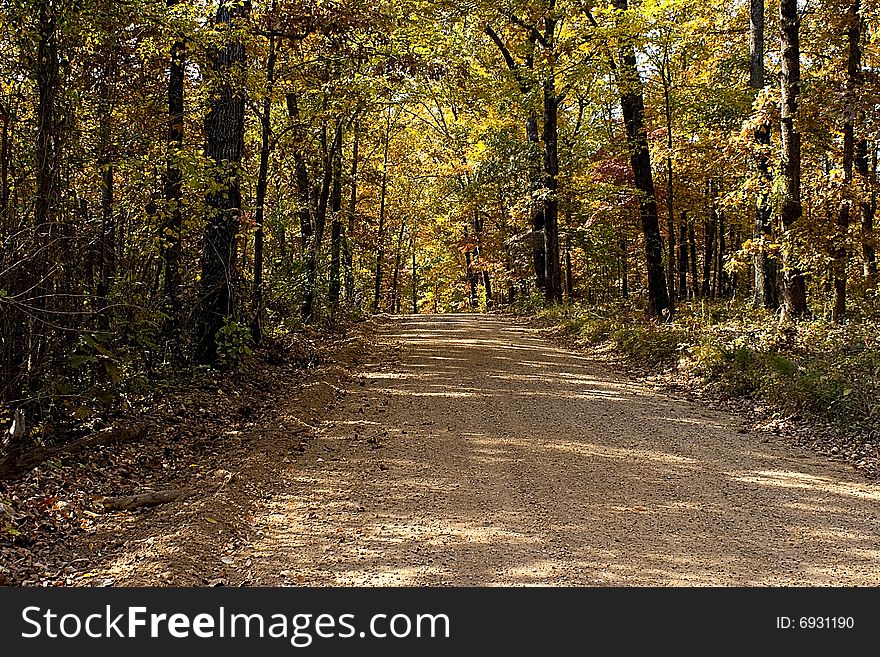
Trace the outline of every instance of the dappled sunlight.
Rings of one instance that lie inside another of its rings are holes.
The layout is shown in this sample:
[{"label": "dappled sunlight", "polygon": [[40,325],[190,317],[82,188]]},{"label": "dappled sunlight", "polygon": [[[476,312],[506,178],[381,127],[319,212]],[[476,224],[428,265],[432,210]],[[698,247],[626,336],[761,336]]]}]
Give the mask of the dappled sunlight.
[{"label": "dappled sunlight", "polygon": [[798,459],[792,452],[745,429],[737,418],[665,396],[611,374],[590,361],[549,348],[526,328],[508,328],[496,318],[403,317],[390,320],[404,349],[382,372],[365,375],[286,476],[289,495],[269,506],[258,524],[262,537],[255,552],[257,581],[273,581],[279,571],[297,573],[294,583],[381,586],[675,585],[679,586],[880,584],[880,490],[839,465]]},{"label": "dappled sunlight", "polygon": [[880,502],[880,490],[875,486],[870,485],[836,481],[827,477],[817,476],[801,472],[776,470],[765,470],[749,473],[730,473],[733,479],[749,483],[755,483],[767,486],[773,486],[830,492],[840,495],[850,496]]}]

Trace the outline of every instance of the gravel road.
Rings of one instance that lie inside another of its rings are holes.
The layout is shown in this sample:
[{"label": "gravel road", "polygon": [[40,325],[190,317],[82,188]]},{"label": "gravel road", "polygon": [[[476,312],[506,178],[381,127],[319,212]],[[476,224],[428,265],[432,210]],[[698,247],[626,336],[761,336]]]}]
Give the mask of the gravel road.
[{"label": "gravel road", "polygon": [[395,586],[584,585],[864,585],[880,585],[880,488],[844,465],[822,459],[768,434],[752,432],[741,419],[687,400],[674,399],[634,383],[602,365],[544,340],[536,331],[508,318],[476,315],[406,316],[383,320],[376,360],[352,383],[346,396],[321,423],[306,450],[285,472],[277,495],[264,505],[255,522],[263,537],[254,546],[254,584]]}]

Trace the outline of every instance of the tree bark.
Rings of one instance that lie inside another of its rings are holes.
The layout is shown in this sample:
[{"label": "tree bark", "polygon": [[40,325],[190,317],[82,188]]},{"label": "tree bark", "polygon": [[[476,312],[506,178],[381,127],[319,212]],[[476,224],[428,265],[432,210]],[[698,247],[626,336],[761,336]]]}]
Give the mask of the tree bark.
[{"label": "tree bark", "polygon": [[794,224],[802,215],[801,192],[801,137],[795,122],[798,110],[798,98],[800,90],[800,49],[799,34],[800,20],[796,0],[780,0],[780,29],[782,58],[780,79],[781,93],[781,139],[782,147],[780,168],[783,190],[780,212],[782,226],[788,242],[783,249],[783,321],[808,315],[805,278],[793,253],[794,244],[791,232]]},{"label": "tree bark", "polygon": [[313,233],[306,252],[306,287],[301,314],[303,321],[307,323],[313,321],[316,309],[318,281],[318,261],[321,245],[323,241],[326,227],[327,212],[334,175],[334,162],[336,158],[336,154],[341,147],[342,129],[342,121],[338,120],[332,141],[327,144],[327,129],[325,124],[322,133],[322,145],[324,154],[323,175],[315,206]]},{"label": "tree bark", "polygon": [[[530,212],[532,236],[533,265],[535,273],[536,286],[543,291],[546,287],[545,270],[545,240],[544,236],[545,220],[544,202],[535,197],[542,186],[540,168],[540,164],[533,163],[533,179],[531,190],[533,197]],[[540,142],[537,117],[533,114],[528,117],[526,124],[526,130],[527,142],[531,151],[537,153],[540,147]]]},{"label": "tree bark", "polygon": [[834,301],[832,311],[832,321],[841,322],[846,312],[847,272],[849,261],[849,252],[847,246],[852,202],[849,196],[853,180],[854,152],[855,148],[854,131],[856,112],[856,94],[861,75],[861,51],[859,42],[861,29],[860,0],[854,0],[848,9],[846,30],[847,38],[847,68],[843,112],[843,152],[844,194],[839,206],[836,220],[837,230],[835,237],[834,262]]},{"label": "tree bark", "polygon": [[331,318],[335,321],[338,310],[341,287],[341,259],[343,235],[343,226],[341,218],[342,202],[342,150],[340,142],[335,154],[333,168],[333,182],[330,200],[330,211],[332,220],[331,227],[331,253],[328,298],[331,308]]},{"label": "tree bark", "polygon": [[[545,224],[544,203],[537,197],[543,185],[539,149],[540,141],[537,116],[534,112],[530,112],[526,120],[525,127],[529,157],[531,202],[530,207],[530,222],[532,234],[532,259],[537,288],[545,290],[545,245],[544,228]],[[514,60],[510,51],[492,27],[486,26],[485,31],[498,48],[506,64],[516,79],[521,91],[524,96],[532,91],[534,84],[531,78],[534,62],[533,52],[536,38],[533,33],[530,37],[529,42],[530,50],[520,65]]]},{"label": "tree bark", "polygon": [[411,268],[411,279],[412,293],[411,297],[413,314],[418,314],[418,282],[416,256],[416,242],[415,233],[413,232],[410,237],[411,239],[411,253],[412,257]]},{"label": "tree bark", "polygon": [[267,82],[265,93],[261,106],[260,118],[261,130],[260,156],[256,192],[252,304],[253,319],[250,331],[255,345],[262,341],[263,301],[263,267],[265,204],[267,195],[269,162],[271,153],[270,139],[271,135],[271,114],[272,94],[274,89],[276,56],[275,37],[270,35],[266,70]]},{"label": "tree bark", "polygon": [[[170,339],[175,358],[180,356],[181,326],[180,288],[182,283],[181,262],[182,200],[182,174],[179,161],[184,137],[184,82],[185,42],[178,36],[171,47],[167,85],[168,123],[166,141],[166,168],[164,182],[164,191],[166,206],[161,238],[163,246],[164,272],[164,292],[167,308],[166,331]],[[179,4],[181,0],[166,0],[169,8]]]},{"label": "tree bark", "polygon": [[708,181],[708,187],[709,217],[706,223],[704,232],[705,236],[703,267],[702,297],[709,298],[713,296],[712,285],[712,273],[715,250],[715,246],[717,223],[717,210],[715,206],[715,196],[714,187],[711,181]]},{"label": "tree bark", "polygon": [[[544,114],[543,137],[544,187],[547,191],[543,204],[544,214],[545,293],[545,301],[549,304],[560,303],[562,299],[562,288],[560,264],[560,253],[558,237],[558,175],[559,171],[558,148],[558,113],[559,99],[556,93],[555,66],[551,63],[543,87]],[[548,43],[548,59],[555,57],[553,40],[556,24],[555,18],[547,17],[545,21],[545,39]]]},{"label": "tree bark", "polygon": [[863,266],[863,273],[867,286],[871,288],[875,287],[877,276],[877,262],[873,239],[875,198],[874,186],[876,182],[874,172],[876,168],[876,148],[872,146],[874,167],[869,163],[868,152],[868,143],[866,139],[860,139],[857,145],[855,156],[855,166],[867,191],[860,203],[861,243]]},{"label": "tree bark", "polygon": [[393,271],[391,297],[392,295],[392,313],[397,314],[400,312],[401,302],[401,296],[399,292],[399,285],[400,271],[402,256],[403,239],[405,228],[405,222],[401,221],[400,227],[397,240],[397,246],[395,256],[395,262]]},{"label": "tree bark", "polygon": [[675,264],[676,246],[676,234],[674,216],[674,193],[673,160],[672,154],[673,144],[671,98],[671,80],[669,66],[668,47],[664,52],[664,58],[661,70],[661,78],[664,96],[664,111],[666,127],[667,154],[666,159],[667,211],[668,253],[668,291],[670,298],[670,305],[675,297],[675,280],[676,268]]},{"label": "tree bark", "polygon": [[678,249],[678,296],[680,300],[686,300],[688,296],[687,274],[688,270],[688,251],[687,234],[688,214],[686,210],[681,213]]},{"label": "tree bark", "polygon": [[[668,320],[672,313],[663,262],[663,240],[660,232],[652,171],[645,122],[644,98],[641,79],[638,71],[634,45],[630,42],[620,47],[620,64],[617,71],[621,98],[621,105],[630,151],[630,156],[636,187],[639,192],[641,222],[644,240],[648,279],[649,308],[652,315]],[[618,11],[625,11],[628,7],[628,0],[614,0],[613,4]]]},{"label": "tree bark", "polygon": [[691,290],[695,298],[701,296],[701,288],[699,283],[698,272],[697,251],[696,247],[695,228],[693,219],[689,219],[687,228],[688,232],[689,259],[691,278]]},{"label": "tree bark", "polygon": [[354,277],[352,241],[354,237],[357,200],[357,181],[359,138],[359,124],[355,121],[350,174],[350,191],[348,207],[348,228],[344,240],[345,252],[344,256],[345,282],[345,296],[347,300],[353,301],[355,293],[355,282]]},{"label": "tree bark", "polygon": [[383,151],[382,174],[380,188],[380,202],[377,232],[376,264],[375,271],[373,309],[374,313],[379,311],[381,295],[382,269],[384,254],[384,235],[388,171],[388,158],[391,124],[390,108],[387,118]]},{"label": "tree bark", "polygon": [[[772,184],[769,166],[769,149],[771,137],[771,126],[769,122],[764,122],[755,128],[754,136],[756,156],[755,165],[761,186],[755,201],[755,237],[761,239],[762,247],[753,257],[754,275],[754,306],[775,309],[779,304],[776,281],[777,277],[777,266],[775,257],[766,250],[765,246],[772,238],[772,210],[768,191]],[[757,91],[763,89],[765,82],[764,49],[764,29],[765,9],[764,0],[750,0],[750,86]]]},{"label": "tree bark", "polygon": [[[234,291],[236,272],[236,249],[241,210],[240,171],[244,138],[245,89],[234,77],[243,72],[246,64],[245,45],[229,35],[224,43],[211,54],[212,90],[206,122],[207,142],[206,154],[214,167],[214,190],[209,192],[206,198],[207,217],[201,261],[200,304],[198,316],[196,358],[199,363],[212,364],[218,362],[217,333],[234,311]],[[216,22],[228,31],[235,20],[246,18],[249,13],[249,3],[222,2],[217,10]]]}]

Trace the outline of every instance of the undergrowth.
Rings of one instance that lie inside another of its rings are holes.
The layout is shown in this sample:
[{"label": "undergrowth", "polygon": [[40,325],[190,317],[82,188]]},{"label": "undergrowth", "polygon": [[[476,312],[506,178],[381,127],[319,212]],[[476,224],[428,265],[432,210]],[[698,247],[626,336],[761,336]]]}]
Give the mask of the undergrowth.
[{"label": "undergrowth", "polygon": [[652,371],[669,370],[692,377],[721,394],[747,397],[767,403],[784,412],[818,419],[865,440],[876,440],[880,435],[880,323],[864,320],[840,325],[821,320],[805,321],[782,328],[772,313],[736,306],[696,302],[681,305],[673,322],[666,324],[653,321],[641,311],[625,305],[600,307],[575,305],[539,310],[535,315],[542,324],[555,327],[579,347],[608,349],[638,368]]}]

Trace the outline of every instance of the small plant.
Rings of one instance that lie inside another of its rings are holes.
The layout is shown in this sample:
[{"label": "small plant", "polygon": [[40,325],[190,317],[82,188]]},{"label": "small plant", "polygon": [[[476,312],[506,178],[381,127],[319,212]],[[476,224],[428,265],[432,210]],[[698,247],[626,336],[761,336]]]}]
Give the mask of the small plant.
[{"label": "small plant", "polygon": [[223,325],[217,334],[218,361],[223,368],[236,369],[252,354],[252,338],[250,330],[247,326],[231,317],[227,317]]}]

